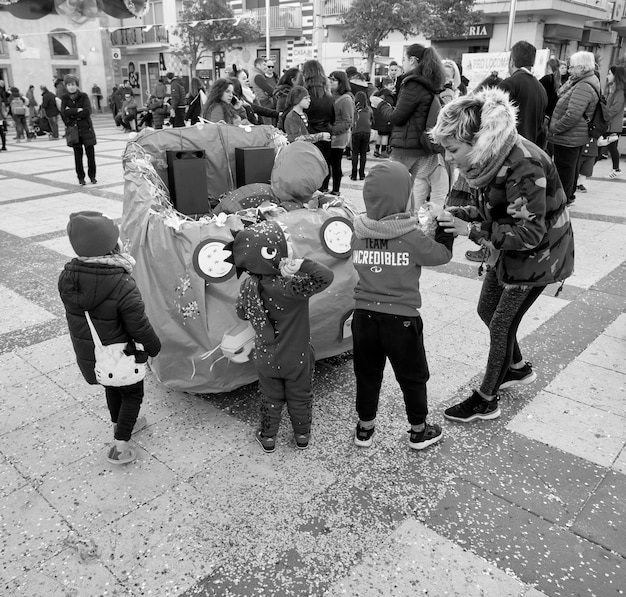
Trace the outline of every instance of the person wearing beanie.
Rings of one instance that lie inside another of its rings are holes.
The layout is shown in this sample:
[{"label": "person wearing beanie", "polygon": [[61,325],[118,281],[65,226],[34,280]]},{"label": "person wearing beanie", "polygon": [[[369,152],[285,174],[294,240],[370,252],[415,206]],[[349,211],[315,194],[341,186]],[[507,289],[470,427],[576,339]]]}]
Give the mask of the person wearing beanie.
[{"label": "person wearing beanie", "polygon": [[261,426],[256,433],[256,439],[266,454],[274,451],[283,407],[286,403],[290,416],[297,448],[305,449],[309,446],[312,412],[311,375],[316,361],[310,341],[309,300],[312,296],[325,290],[333,282],[333,272],[326,266],[306,258],[291,258],[288,241],[280,225],[274,221],[265,221],[235,233],[234,241],[226,248],[233,252],[229,260],[235,265],[238,277],[245,270],[249,275],[242,283],[236,303],[237,314],[240,319],[249,321],[255,332],[254,364],[259,378],[259,388],[263,397]]},{"label": "person wearing beanie", "polygon": [[66,139],[67,145],[73,148],[76,174],[80,185],[85,185],[85,173],[83,163],[83,148],[87,158],[88,169],[87,173],[92,184],[97,184],[95,154],[96,137],[91,117],[92,108],[88,95],[80,91],[78,87],[78,80],[75,75],[67,74],[63,80],[66,90],[61,99],[61,116],[66,126]]},{"label": "person wearing beanie", "polygon": [[412,190],[412,179],[408,169],[400,162],[384,162],[373,166],[365,178],[363,192],[366,214],[355,217],[352,241],[352,260],[359,278],[354,292],[355,306],[352,323],[354,367],[356,379],[356,409],[359,418],[353,440],[358,447],[372,446],[385,361],[389,359],[403,395],[410,429],[409,448],[420,450],[442,440],[441,426],[426,422],[428,412],[427,385],[429,373],[423,340],[423,325],[419,310],[422,304],[419,285],[422,266],[443,265],[451,260],[453,237],[437,224],[434,239],[422,233],[416,218],[405,210]]},{"label": "person wearing beanie", "polygon": [[[156,357],[162,346],[147,317],[140,291],[131,275],[135,262],[132,256],[121,251],[118,226],[109,218],[100,212],[83,211],[71,214],[67,227],[69,242],[78,256],[65,265],[58,282],[59,293],[65,308],[69,331],[80,371],[88,384],[96,384],[94,344],[85,313],[87,311],[104,346],[125,342],[138,363],[146,362],[148,356]],[[144,380],[130,385],[117,387],[105,386],[105,395],[114,431],[114,440],[108,449],[107,460],[113,464],[125,464],[137,459],[136,449],[130,444],[131,435],[146,425],[145,417],[138,417],[144,394]]]}]

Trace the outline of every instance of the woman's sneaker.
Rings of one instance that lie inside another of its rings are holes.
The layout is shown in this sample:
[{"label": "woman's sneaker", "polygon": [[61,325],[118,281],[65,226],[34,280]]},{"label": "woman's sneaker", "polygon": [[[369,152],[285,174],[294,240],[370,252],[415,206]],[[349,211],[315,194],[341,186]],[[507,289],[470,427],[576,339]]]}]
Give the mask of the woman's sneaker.
[{"label": "woman's sneaker", "polygon": [[363,429],[358,422],[355,431],[354,441],[355,445],[362,447],[370,447],[373,442],[373,435],[375,430],[375,426],[369,429]]},{"label": "woman's sneaker", "polygon": [[621,177],[621,170],[617,169],[613,169],[609,175],[609,179],[613,179]]},{"label": "woman's sneaker", "polygon": [[410,436],[409,441],[409,445],[411,449],[421,450],[440,441],[443,437],[441,428],[439,425],[426,423],[424,430],[420,431],[409,430]]},{"label": "woman's sneaker", "polygon": [[500,389],[506,389],[518,386],[527,385],[533,382],[537,379],[537,375],[532,368],[532,363],[526,362],[522,368],[516,369],[509,367],[505,375],[504,380],[500,386]]},{"label": "woman's sneaker", "polygon": [[137,457],[136,450],[129,445],[127,441],[115,440],[113,444],[110,447],[107,458],[108,462],[118,465],[127,464],[134,461]]},{"label": "woman's sneaker", "polygon": [[266,453],[271,453],[275,451],[276,444],[275,437],[264,436],[260,429],[256,433],[256,440],[262,448]]},{"label": "woman's sneaker", "polygon": [[501,413],[498,403],[500,398],[497,396],[490,401],[486,400],[475,390],[470,397],[462,402],[449,408],[444,411],[444,416],[448,419],[465,423],[480,419],[486,420],[498,418]]}]

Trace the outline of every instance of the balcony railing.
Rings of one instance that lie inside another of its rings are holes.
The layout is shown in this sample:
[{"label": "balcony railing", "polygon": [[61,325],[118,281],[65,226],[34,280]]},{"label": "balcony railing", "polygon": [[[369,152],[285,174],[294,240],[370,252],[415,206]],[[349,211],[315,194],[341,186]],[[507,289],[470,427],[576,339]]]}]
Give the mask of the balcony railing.
[{"label": "balcony railing", "polygon": [[322,0],[322,16],[330,16],[341,15],[347,13],[353,4],[353,0]]},{"label": "balcony railing", "polygon": [[169,43],[169,36],[167,28],[162,25],[155,25],[148,29],[151,26],[139,27],[134,27],[119,29],[111,33],[111,42],[113,46],[130,46],[144,44],[165,44]]},{"label": "balcony railing", "polygon": [[[353,3],[353,0],[322,0],[322,16],[335,16],[342,15],[348,12]],[[609,3],[614,0],[564,0],[568,3],[584,5],[607,11],[609,7]],[[484,4],[494,4],[492,3],[502,0],[474,0],[474,4],[477,6]],[[508,10],[508,1],[507,4],[507,12]]]},{"label": "balcony railing", "polygon": [[[293,6],[274,6],[269,8],[269,16],[270,32],[275,31],[302,30],[302,14],[301,5],[295,5]],[[246,15],[255,20],[258,24],[262,32],[266,29],[266,8],[259,8],[247,11]]]},{"label": "balcony railing", "polygon": [[[599,10],[607,11],[609,7],[609,2],[613,3],[613,0],[564,0],[566,3],[577,4],[593,7]],[[492,4],[499,0],[474,0],[474,5],[488,4]],[[507,7],[507,13],[508,11],[508,5]],[[518,6],[519,9],[519,3]]]}]

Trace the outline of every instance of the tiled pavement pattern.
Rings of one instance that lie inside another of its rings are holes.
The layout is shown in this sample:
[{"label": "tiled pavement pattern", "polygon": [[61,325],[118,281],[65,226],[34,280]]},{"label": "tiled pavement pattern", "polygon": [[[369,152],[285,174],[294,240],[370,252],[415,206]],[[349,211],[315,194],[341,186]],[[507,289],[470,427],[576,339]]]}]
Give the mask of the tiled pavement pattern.
[{"label": "tiled pavement pattern", "polygon": [[[442,409],[467,393],[480,377],[489,340],[475,310],[480,285],[475,266],[463,258],[469,242],[457,241],[453,263],[424,272],[422,283],[426,344],[431,372],[429,388],[432,420],[444,424],[444,442],[418,454],[408,449],[404,410],[391,371],[387,371],[374,445],[369,451],[352,445],[354,381],[348,356],[317,363],[312,447],[297,452],[285,418],[274,455],[263,455],[252,438],[259,414],[254,386],[223,395],[193,396],[167,389],[149,377],[144,408],[150,427],[134,436],[141,456],[135,464],[115,469],[105,461],[105,446],[111,435],[102,389],[82,382],[71,349],[56,288],[56,277],[71,253],[64,231],[69,212],[93,208],[121,218],[123,188],[121,158],[126,139],[106,118],[98,117],[98,185],[77,186],[70,150],[57,140],[10,145],[0,156],[0,553],[2,564],[0,594],[54,597],[174,595],[376,596],[615,597],[626,592],[626,314],[626,184],[606,179],[610,166],[601,161],[573,211],[577,249],[577,271],[557,298],[550,287],[528,314],[521,327],[522,347],[540,375],[535,385],[503,394],[501,419],[466,426],[442,421]],[[362,183],[344,179],[345,196],[358,203]]]}]

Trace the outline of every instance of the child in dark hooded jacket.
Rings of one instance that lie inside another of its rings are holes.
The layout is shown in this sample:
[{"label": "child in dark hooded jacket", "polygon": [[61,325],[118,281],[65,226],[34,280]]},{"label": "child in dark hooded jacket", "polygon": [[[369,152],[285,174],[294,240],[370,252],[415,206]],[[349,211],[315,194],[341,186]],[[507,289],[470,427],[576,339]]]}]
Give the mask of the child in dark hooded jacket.
[{"label": "child in dark hooded jacket", "polygon": [[434,240],[424,235],[416,219],[405,210],[412,188],[411,175],[405,166],[397,162],[386,162],[374,166],[366,176],[363,191],[366,214],[355,218],[352,242],[352,259],[359,278],[355,290],[355,310],[352,323],[354,364],[356,379],[356,409],[359,417],[354,440],[357,446],[368,447],[372,444],[384,367],[388,357],[403,394],[410,428],[409,447],[420,450],[438,442],[443,436],[439,425],[426,423],[428,410],[426,384],[429,374],[423,339],[423,325],[419,312],[421,305],[419,282],[422,266],[443,265],[451,260],[453,237],[437,224]]},{"label": "child in dark hooded jacket", "polygon": [[[96,385],[94,344],[85,313],[89,313],[102,344],[129,343],[126,350],[135,349],[135,362],[145,363],[148,356],[154,357],[160,352],[161,344],[146,315],[140,292],[131,274],[135,262],[132,256],[120,251],[118,226],[109,218],[98,212],[84,211],[71,214],[67,229],[69,240],[78,257],[66,264],[58,282],[59,293],[65,307],[70,335],[80,370],[87,383]],[[108,449],[108,461],[113,464],[126,464],[136,459],[136,449],[129,444],[132,432],[146,425],[145,418],[138,418],[144,394],[144,380],[129,385],[113,387],[105,385],[106,398],[114,430],[114,441]],[[143,351],[138,351],[134,342],[143,344]]]}]

